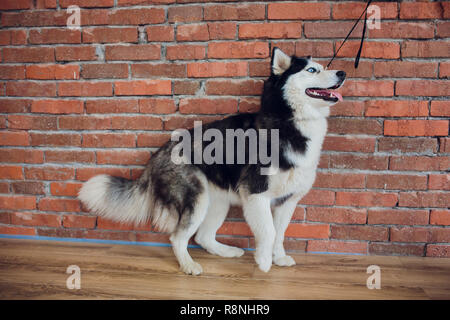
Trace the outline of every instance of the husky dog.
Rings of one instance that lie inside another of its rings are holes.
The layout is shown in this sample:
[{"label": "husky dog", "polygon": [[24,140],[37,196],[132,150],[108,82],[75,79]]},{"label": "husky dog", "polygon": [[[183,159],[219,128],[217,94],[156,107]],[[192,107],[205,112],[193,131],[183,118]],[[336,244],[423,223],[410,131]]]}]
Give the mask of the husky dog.
[{"label": "husky dog", "polygon": [[[170,140],[153,155],[141,177],[134,181],[106,175],[98,175],[87,181],[80,190],[79,197],[88,209],[100,216],[124,223],[142,224],[149,220],[160,230],[169,233],[174,253],[184,273],[196,275],[202,273],[202,267],[191,258],[187,249],[189,239],[195,234],[195,241],[210,253],[224,257],[240,257],[245,251],[216,241],[216,233],[226,217],[231,205],[242,205],[244,216],[254,235],[256,243],[255,260],[261,270],[267,273],[273,263],[279,266],[291,266],[295,264],[294,259],[286,254],[283,245],[284,235],[298,201],[309,191],[314,182],[322,145],[326,132],[329,107],[342,99],[342,95],[332,90],[339,88],[343,84],[346,74],[342,71],[325,70],[321,65],[312,61],[310,57],[302,58],[287,55],[278,48],[274,48],[271,61],[271,75],[265,83],[261,101],[261,110],[256,113],[234,115],[205,125],[204,129],[213,128],[223,133],[228,129],[258,129],[278,130],[279,165],[274,174],[262,175],[260,169],[264,166],[261,162],[238,164],[173,163],[171,155],[177,143]],[[249,153],[251,149],[247,144],[245,150],[234,150],[234,157],[240,152]]]}]

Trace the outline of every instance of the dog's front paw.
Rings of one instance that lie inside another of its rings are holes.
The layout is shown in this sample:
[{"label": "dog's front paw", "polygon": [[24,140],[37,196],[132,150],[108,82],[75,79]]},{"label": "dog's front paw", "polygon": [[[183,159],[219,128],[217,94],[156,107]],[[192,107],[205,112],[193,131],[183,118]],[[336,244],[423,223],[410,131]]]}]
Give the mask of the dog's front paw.
[{"label": "dog's front paw", "polygon": [[195,262],[196,261],[190,261],[188,262],[187,262],[180,267],[181,271],[189,275],[199,275],[203,272],[202,268],[200,264]]},{"label": "dog's front paw", "polygon": [[270,255],[260,255],[256,254],[255,256],[255,260],[258,265],[260,270],[264,272],[268,272],[270,270],[272,263],[272,259]]},{"label": "dog's front paw", "polygon": [[278,266],[292,266],[296,264],[295,260],[290,256],[287,255],[277,258],[274,259],[274,264],[276,264]]}]

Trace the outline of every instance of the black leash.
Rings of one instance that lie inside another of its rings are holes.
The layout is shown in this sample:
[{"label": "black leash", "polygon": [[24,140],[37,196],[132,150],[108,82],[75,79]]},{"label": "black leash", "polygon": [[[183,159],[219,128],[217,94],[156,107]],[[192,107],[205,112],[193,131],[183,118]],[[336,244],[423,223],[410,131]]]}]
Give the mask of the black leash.
[{"label": "black leash", "polygon": [[363,29],[360,46],[357,54],[355,58],[355,63],[353,67],[358,68],[360,58],[362,50],[365,37],[367,20],[367,11],[369,6],[372,1],[373,0],[368,0],[367,4],[364,10],[353,26],[348,34],[344,40],[336,51],[336,52],[333,56],[330,61],[327,65],[326,68],[328,68],[346,41],[347,41],[351,34],[354,30],[361,19],[363,15],[365,15],[364,20],[364,24]]}]

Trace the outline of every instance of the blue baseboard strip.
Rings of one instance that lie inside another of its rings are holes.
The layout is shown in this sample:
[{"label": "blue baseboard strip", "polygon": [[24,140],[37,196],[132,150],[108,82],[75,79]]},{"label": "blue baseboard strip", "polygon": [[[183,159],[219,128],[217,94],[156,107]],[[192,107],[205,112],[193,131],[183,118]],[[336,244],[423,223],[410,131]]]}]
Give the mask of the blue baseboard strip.
[{"label": "blue baseboard strip", "polygon": [[[126,241],[122,240],[109,240],[97,239],[75,238],[52,237],[42,236],[18,235],[0,234],[0,239],[11,239],[34,240],[56,241],[67,242],[92,243],[107,244],[130,245],[146,246],[155,247],[171,247],[171,244],[167,243],[149,242]],[[364,254],[358,253],[327,252],[313,251],[315,252],[308,252],[308,254],[317,254],[352,255],[359,255],[364,256]],[[198,245],[188,245],[188,248],[202,248]],[[249,251],[253,251],[256,249],[250,248],[243,248],[244,250]]]}]

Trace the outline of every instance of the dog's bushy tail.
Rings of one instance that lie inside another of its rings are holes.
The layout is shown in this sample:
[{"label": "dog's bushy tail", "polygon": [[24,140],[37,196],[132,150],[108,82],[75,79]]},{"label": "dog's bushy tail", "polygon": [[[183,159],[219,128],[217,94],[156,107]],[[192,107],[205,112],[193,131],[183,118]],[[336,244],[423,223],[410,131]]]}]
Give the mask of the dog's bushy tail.
[{"label": "dog's bushy tail", "polygon": [[105,175],[98,175],[85,182],[79,192],[78,197],[89,210],[99,216],[122,223],[138,225],[147,223],[151,218],[160,231],[165,231],[172,232],[175,228],[178,222],[178,217],[173,215],[165,208],[158,206],[156,207],[154,203],[150,184],[148,183],[143,187],[138,180],[129,180],[122,178]]}]

